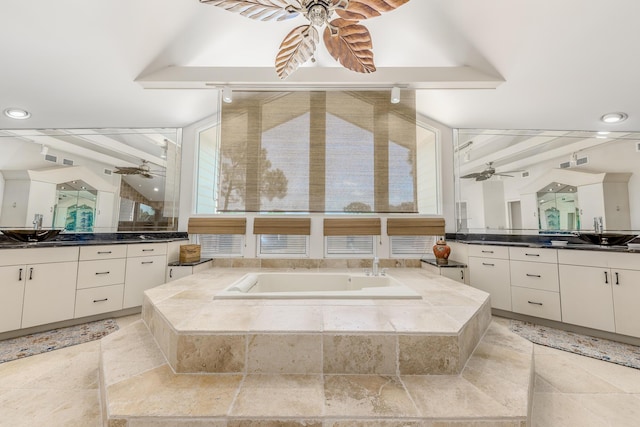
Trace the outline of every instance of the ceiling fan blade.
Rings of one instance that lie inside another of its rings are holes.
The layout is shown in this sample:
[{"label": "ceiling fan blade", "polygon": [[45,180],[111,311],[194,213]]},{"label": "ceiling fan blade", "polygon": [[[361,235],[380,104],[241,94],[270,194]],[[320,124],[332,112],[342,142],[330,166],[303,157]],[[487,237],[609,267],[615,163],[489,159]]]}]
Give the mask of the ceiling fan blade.
[{"label": "ceiling fan blade", "polygon": [[337,8],[335,11],[341,18],[353,21],[363,20],[379,16],[385,12],[391,11],[401,6],[410,0],[350,0],[348,6],[344,9]]},{"label": "ceiling fan blade", "polygon": [[494,173],[493,175],[499,176],[512,177],[514,176],[512,175],[511,175],[504,173]]},{"label": "ceiling fan blade", "polygon": [[301,6],[292,5],[286,0],[200,0],[201,3],[217,6],[229,11],[238,13],[251,19],[266,21],[275,20],[280,21],[292,18],[298,16]]},{"label": "ceiling fan blade", "polygon": [[469,179],[473,178],[474,179],[479,177],[483,175],[483,173],[472,173],[462,176],[461,178],[465,179]]},{"label": "ceiling fan blade", "polygon": [[331,28],[327,26],[324,32],[324,43],[332,57],[338,61],[342,66],[353,71],[363,73],[371,73],[376,71],[373,58],[372,45],[371,36],[367,28],[352,21],[341,19],[335,19],[329,24],[337,29],[337,34],[332,34]]},{"label": "ceiling fan blade", "polygon": [[284,79],[297,70],[298,67],[312,57],[316,49],[316,46],[319,41],[319,35],[316,29],[311,25],[306,25],[295,28],[287,35],[281,44],[275,61],[276,71],[280,79]]},{"label": "ceiling fan blade", "polygon": [[476,177],[475,181],[484,181],[489,179],[492,175],[484,174],[480,174],[480,176]]}]

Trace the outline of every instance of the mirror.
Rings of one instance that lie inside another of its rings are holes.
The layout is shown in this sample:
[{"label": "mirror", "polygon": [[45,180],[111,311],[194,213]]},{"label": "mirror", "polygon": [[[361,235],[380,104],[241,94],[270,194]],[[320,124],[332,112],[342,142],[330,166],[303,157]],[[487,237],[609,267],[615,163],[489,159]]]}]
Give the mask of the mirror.
[{"label": "mirror", "polygon": [[0,130],[0,228],[32,228],[35,215],[42,215],[42,227],[61,229],[72,233],[135,231],[176,231],[178,222],[181,149],[181,134],[179,129],[154,128],[150,129],[65,129],[43,130]]},{"label": "mirror", "polygon": [[594,232],[594,218],[602,217],[603,229],[613,232],[640,230],[640,133],[618,132],[550,131],[462,129],[456,131],[454,154],[457,231],[462,233],[531,234],[586,232]]}]

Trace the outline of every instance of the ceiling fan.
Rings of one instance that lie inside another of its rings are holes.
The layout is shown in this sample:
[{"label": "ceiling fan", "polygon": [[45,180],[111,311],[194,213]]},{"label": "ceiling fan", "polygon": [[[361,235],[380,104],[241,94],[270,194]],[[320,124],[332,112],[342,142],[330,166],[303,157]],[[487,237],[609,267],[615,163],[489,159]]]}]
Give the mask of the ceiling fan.
[{"label": "ceiling fan", "polygon": [[477,181],[482,181],[487,180],[493,176],[498,176],[513,177],[513,175],[509,175],[510,173],[519,172],[517,171],[509,171],[502,173],[497,173],[493,166],[493,162],[486,163],[487,167],[483,171],[469,174],[463,176],[460,178],[467,179],[474,179]]},{"label": "ceiling fan", "polygon": [[[360,73],[371,73],[376,70],[373,59],[371,35],[366,27],[359,24],[360,21],[378,16],[385,12],[392,11],[410,0],[200,0],[201,3],[211,4],[256,20],[266,21],[275,20],[280,21],[292,18],[302,14],[310,23],[294,28],[285,38],[281,44],[275,61],[276,71],[280,79],[284,79],[297,70],[298,66],[309,60],[315,62],[314,54],[319,40],[318,28],[326,25],[323,36],[325,45],[330,54],[345,68]],[[334,12],[339,16],[330,21]]]},{"label": "ceiling fan", "polygon": [[148,160],[142,160],[142,162],[139,166],[133,167],[116,167],[114,173],[122,175],[139,175],[145,178],[152,178],[155,176],[161,176],[164,171],[160,170],[151,170]]}]

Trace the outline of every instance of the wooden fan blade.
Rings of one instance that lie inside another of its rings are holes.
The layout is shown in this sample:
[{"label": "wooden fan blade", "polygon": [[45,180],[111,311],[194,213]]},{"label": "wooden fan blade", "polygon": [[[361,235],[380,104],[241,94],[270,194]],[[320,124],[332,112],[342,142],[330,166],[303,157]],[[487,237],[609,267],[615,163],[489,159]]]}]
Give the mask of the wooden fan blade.
[{"label": "wooden fan blade", "polygon": [[462,176],[461,178],[465,179],[474,178],[479,178],[477,177],[484,175],[481,173],[473,173]]},{"label": "wooden fan blade", "polygon": [[324,42],[330,54],[342,65],[346,68],[356,72],[365,73],[371,73],[376,71],[373,58],[372,45],[371,36],[367,28],[352,21],[341,19],[335,19],[329,24],[337,29],[337,34],[333,34],[329,26],[326,27],[324,33]]},{"label": "wooden fan blade", "polygon": [[315,27],[309,25],[298,27],[291,31],[285,38],[281,44],[275,61],[276,71],[280,79],[284,79],[297,70],[298,67],[312,57],[316,49],[316,46],[319,41],[319,35]]},{"label": "wooden fan blade", "polygon": [[200,0],[201,3],[217,6],[229,11],[237,13],[249,18],[257,20],[266,21],[275,20],[280,21],[292,18],[298,16],[301,5],[293,5],[286,0]]},{"label": "wooden fan blade", "polygon": [[341,18],[353,21],[363,20],[379,16],[385,12],[391,11],[401,6],[410,0],[350,0],[347,7],[344,9],[337,8],[335,11]]}]

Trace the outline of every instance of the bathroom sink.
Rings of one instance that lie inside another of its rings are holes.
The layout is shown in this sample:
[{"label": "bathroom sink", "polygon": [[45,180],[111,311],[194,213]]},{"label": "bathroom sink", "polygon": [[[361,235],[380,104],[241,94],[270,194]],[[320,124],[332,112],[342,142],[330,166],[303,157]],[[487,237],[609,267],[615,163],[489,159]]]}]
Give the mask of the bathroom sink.
[{"label": "bathroom sink", "polygon": [[4,235],[13,240],[21,242],[42,242],[50,239],[58,235],[62,230],[60,229],[41,229],[37,230],[33,229],[13,229],[11,230],[0,230]]},{"label": "bathroom sink", "polygon": [[611,233],[581,233],[577,236],[582,240],[592,244],[606,246],[610,246],[623,245],[637,237],[636,235],[625,234]]}]

